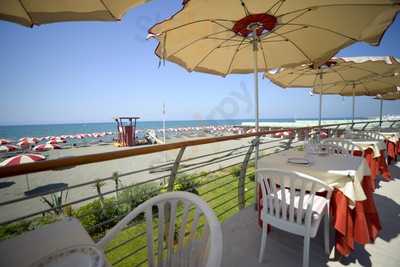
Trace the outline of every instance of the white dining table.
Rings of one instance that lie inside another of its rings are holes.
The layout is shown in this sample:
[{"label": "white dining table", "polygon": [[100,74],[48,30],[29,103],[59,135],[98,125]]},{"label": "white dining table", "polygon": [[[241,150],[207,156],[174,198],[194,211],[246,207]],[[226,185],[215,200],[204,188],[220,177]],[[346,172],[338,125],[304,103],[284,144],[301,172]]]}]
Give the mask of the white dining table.
[{"label": "white dining table", "polygon": [[[314,177],[341,191],[349,200],[349,207],[354,209],[356,201],[362,201],[367,199],[361,184],[364,177],[372,174],[365,159],[361,157],[347,157],[339,155],[313,155],[300,151],[290,150],[259,159],[258,166],[259,169],[266,168],[280,169],[288,171],[293,171],[303,173]],[[289,163],[288,160],[293,158],[305,158],[311,163],[306,165],[300,164]]]},{"label": "white dining table", "polygon": [[42,228],[32,231],[26,233],[11,239],[2,241],[0,243],[0,266],[9,267],[28,267],[51,253],[62,249],[80,245],[84,245],[95,246],[94,242],[76,218],[67,218],[58,222],[44,226]]}]

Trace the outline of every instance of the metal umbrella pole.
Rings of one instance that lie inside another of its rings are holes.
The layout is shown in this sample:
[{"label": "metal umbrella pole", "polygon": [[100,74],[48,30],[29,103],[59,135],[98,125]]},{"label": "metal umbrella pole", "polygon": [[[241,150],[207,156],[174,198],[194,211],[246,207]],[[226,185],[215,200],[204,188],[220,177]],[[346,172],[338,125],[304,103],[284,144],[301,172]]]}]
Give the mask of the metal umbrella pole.
[{"label": "metal umbrella pole", "polygon": [[380,119],[379,128],[381,131],[382,126],[383,112],[383,98],[381,98],[380,101]]},{"label": "metal umbrella pole", "polygon": [[[259,94],[258,73],[258,58],[257,54],[258,50],[258,43],[257,30],[258,24],[257,26],[256,24],[252,26],[253,34],[252,32],[253,39],[253,43],[254,73],[254,82],[255,94],[254,92],[255,98],[255,129],[258,134],[259,130]],[[257,141],[255,148],[255,167],[256,169],[258,164],[259,150],[259,136],[256,137]]]},{"label": "metal umbrella pole", "polygon": [[353,82],[352,95],[352,128],[354,124],[355,114],[355,85]]},{"label": "metal umbrella pole", "polygon": [[[320,137],[322,129],[322,113],[323,97],[323,92],[321,89],[319,100],[319,119],[318,124],[319,130],[318,139],[317,137],[318,142],[320,141]],[[323,83],[323,72],[321,71],[320,76],[320,80],[322,86]]]}]

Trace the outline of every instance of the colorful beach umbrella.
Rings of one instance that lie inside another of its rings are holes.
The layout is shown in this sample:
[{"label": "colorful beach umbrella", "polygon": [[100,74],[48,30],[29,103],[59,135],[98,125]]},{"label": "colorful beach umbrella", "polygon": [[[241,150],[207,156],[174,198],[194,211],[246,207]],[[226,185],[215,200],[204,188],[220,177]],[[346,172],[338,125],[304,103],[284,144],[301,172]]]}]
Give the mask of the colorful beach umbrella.
[{"label": "colorful beach umbrella", "polygon": [[0,148],[0,152],[4,152],[2,153],[7,152],[15,151],[19,148],[17,146],[11,145],[1,145]]},{"label": "colorful beach umbrella", "polygon": [[17,141],[22,142],[26,142],[34,144],[38,143],[40,140],[38,138],[32,137],[25,137],[21,138]]},{"label": "colorful beach umbrella", "polygon": [[0,139],[0,145],[4,145],[12,143],[11,142],[11,141],[7,139]]},{"label": "colorful beach umbrella", "polygon": [[355,96],[366,95],[378,95],[376,94],[396,91],[396,84],[400,82],[400,76],[394,74],[400,72],[400,59],[392,57],[342,57],[340,58],[332,58],[322,65],[317,67],[312,64],[305,64],[290,68],[282,68],[266,72],[266,77],[279,86],[286,88],[296,88],[300,87],[313,88],[313,93],[320,94],[319,121],[319,125],[321,125],[322,117],[322,94],[336,94],[344,96],[353,96],[353,105],[352,120],[354,123],[355,111]]},{"label": "colorful beach umbrella", "polygon": [[38,25],[57,22],[70,21],[119,21],[128,10],[136,6],[151,1],[149,0],[82,0],[84,1],[58,0],[53,1],[45,0],[2,0],[0,3],[0,19],[20,24],[24,26],[31,27]]},{"label": "colorful beach umbrella", "polygon": [[66,143],[66,140],[62,139],[54,138],[56,139],[52,139],[47,142],[47,144],[54,145],[59,144]]},{"label": "colorful beach umbrella", "polygon": [[61,149],[61,146],[60,146],[56,144],[41,144],[39,145],[34,147],[33,150],[34,151],[41,152],[57,149]]},{"label": "colorful beach umbrella", "polygon": [[45,156],[38,154],[24,154],[22,155],[18,155],[7,159],[0,163],[0,166],[13,166],[23,164],[30,163],[38,161],[45,160],[46,158]]},{"label": "colorful beach umbrella", "polygon": [[[14,166],[22,164],[31,163],[44,160],[46,159],[46,157],[42,155],[38,154],[25,154],[21,155],[18,155],[7,159],[0,163],[0,167],[7,166]],[[27,173],[25,176],[27,188],[29,191],[30,187]]]},{"label": "colorful beach umbrella", "polygon": [[[149,37],[156,38],[159,42],[155,53],[162,60],[167,60],[175,63],[190,71],[203,72],[223,76],[234,73],[239,74],[254,73],[255,93],[255,119],[256,131],[259,131],[258,72],[285,66],[296,66],[302,64],[311,64],[319,66],[327,61],[341,49],[359,41],[363,41],[373,45],[378,45],[385,31],[391,24],[400,8],[398,0],[371,0],[367,1],[353,0],[327,0],[323,1],[307,0],[239,0],[235,1],[229,0],[208,1],[198,0],[189,0],[184,2],[184,8],[170,18],[155,25],[149,30]],[[256,162],[258,151],[258,145],[256,151]]]},{"label": "colorful beach umbrella", "polygon": [[17,145],[23,148],[26,148],[36,144],[38,142],[34,142],[36,141],[32,139],[23,139],[23,140],[18,142]]}]

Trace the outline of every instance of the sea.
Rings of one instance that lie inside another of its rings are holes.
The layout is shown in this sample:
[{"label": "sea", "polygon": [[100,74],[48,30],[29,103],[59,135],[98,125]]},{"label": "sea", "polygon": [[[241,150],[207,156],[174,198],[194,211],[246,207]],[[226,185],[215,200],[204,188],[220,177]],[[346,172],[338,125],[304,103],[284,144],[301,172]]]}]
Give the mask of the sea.
[{"label": "sea", "polygon": [[[25,137],[42,137],[49,136],[72,135],[83,133],[112,132],[116,132],[117,128],[116,123],[110,122],[108,123],[84,123],[62,124],[27,125],[8,125],[0,126],[0,138],[15,140]],[[198,127],[207,126],[238,125],[244,122],[254,121],[254,119],[238,119],[236,120],[192,120],[170,121],[166,121],[166,128]],[[152,129],[156,130],[162,128],[163,122],[161,121],[137,121],[137,130],[145,130]],[[286,119],[267,119],[259,120],[262,122],[295,122],[296,120],[292,118],[288,118]],[[316,120],[316,118],[303,118],[300,120]],[[329,118],[335,120],[350,119],[348,118]]]}]

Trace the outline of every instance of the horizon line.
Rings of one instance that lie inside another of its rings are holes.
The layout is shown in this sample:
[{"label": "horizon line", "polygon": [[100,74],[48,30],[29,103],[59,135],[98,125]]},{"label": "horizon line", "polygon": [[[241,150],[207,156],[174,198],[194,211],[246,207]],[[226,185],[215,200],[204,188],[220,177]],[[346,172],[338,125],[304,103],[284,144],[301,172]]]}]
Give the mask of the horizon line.
[{"label": "horizon line", "polygon": [[[0,123],[0,127],[13,126],[34,126],[57,125],[62,125],[85,124],[91,124],[110,123],[114,123],[114,121],[94,121],[90,122],[60,122],[26,123],[14,123],[4,124]],[[192,119],[188,120],[182,119],[170,120],[166,120],[166,122],[170,122],[205,121],[244,121],[242,120],[254,121],[254,118],[236,118],[234,119],[222,119],[200,120]],[[260,118],[260,121],[265,120],[277,120],[281,119],[288,120],[318,120],[318,117],[275,117],[273,118]],[[347,117],[343,117],[339,116],[337,117],[331,116],[333,117],[326,117],[321,119],[323,120],[346,119],[351,119],[351,116]],[[143,122],[162,122],[162,120],[138,120],[138,123]],[[355,117],[355,119],[369,119],[375,116],[371,116],[369,117],[365,116],[363,117]],[[400,115],[400,114],[388,114],[385,116],[396,116]]]}]

